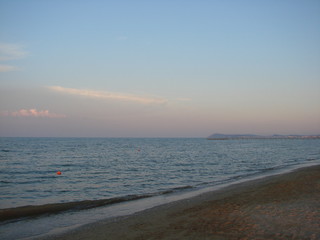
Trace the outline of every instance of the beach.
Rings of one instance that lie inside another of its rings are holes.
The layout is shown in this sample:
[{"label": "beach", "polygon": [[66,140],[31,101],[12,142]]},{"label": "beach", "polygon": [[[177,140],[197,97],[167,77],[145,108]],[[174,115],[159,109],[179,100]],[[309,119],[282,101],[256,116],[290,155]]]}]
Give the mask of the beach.
[{"label": "beach", "polygon": [[320,239],[320,165],[302,168],[291,172],[236,184],[191,198],[178,201],[156,207],[128,216],[110,219],[93,224],[87,225],[64,234],[53,236],[49,239],[62,239],[66,240],[81,239],[162,239],[258,239]]}]

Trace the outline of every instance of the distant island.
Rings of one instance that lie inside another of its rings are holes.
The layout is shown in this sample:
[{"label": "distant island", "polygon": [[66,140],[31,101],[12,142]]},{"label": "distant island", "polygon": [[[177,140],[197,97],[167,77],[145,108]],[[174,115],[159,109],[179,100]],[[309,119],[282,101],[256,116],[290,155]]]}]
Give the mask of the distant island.
[{"label": "distant island", "polygon": [[209,140],[223,140],[242,139],[320,139],[320,135],[264,135],[244,134],[225,134],[215,133],[206,138]]}]

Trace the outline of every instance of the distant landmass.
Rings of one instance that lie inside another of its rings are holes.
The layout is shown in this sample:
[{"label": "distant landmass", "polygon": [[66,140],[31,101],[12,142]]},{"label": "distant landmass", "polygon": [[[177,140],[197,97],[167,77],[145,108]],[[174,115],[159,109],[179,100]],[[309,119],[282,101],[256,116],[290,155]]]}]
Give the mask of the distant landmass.
[{"label": "distant landmass", "polygon": [[206,138],[209,140],[221,140],[240,139],[320,139],[320,135],[275,135],[264,135],[244,134],[225,134],[215,133]]}]

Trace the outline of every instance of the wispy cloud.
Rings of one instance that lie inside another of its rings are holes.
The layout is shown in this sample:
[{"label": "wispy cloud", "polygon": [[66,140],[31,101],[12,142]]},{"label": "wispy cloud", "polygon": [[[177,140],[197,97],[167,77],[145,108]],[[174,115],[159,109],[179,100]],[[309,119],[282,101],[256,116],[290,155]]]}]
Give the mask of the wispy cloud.
[{"label": "wispy cloud", "polygon": [[21,45],[13,44],[0,43],[0,61],[6,61],[11,60],[20,59],[26,56],[27,54],[27,52],[23,50],[23,48]]},{"label": "wispy cloud", "polygon": [[8,65],[6,65],[0,64],[0,72],[7,72],[14,71],[18,70],[18,68],[14,66]]},{"label": "wispy cloud", "polygon": [[123,93],[119,93],[106,91],[100,91],[84,89],[66,88],[59,86],[50,86],[48,88],[54,91],[63,93],[94,98],[105,99],[109,99],[123,101],[136,102],[142,104],[163,104],[167,102],[167,100],[162,98],[152,97],[150,97],[135,95]]},{"label": "wispy cloud", "polygon": [[33,117],[52,118],[64,118],[67,116],[65,115],[53,113],[50,113],[49,110],[42,110],[38,111],[37,109],[21,109],[17,111],[5,111],[1,112],[2,117],[3,116],[20,117]]},{"label": "wispy cloud", "polygon": [[[0,43],[0,61],[7,61],[20,59],[25,57],[28,53],[25,51],[24,51],[22,46],[20,45],[14,44]],[[0,64],[0,72],[6,72],[18,70],[18,68],[14,66],[5,64]]]}]

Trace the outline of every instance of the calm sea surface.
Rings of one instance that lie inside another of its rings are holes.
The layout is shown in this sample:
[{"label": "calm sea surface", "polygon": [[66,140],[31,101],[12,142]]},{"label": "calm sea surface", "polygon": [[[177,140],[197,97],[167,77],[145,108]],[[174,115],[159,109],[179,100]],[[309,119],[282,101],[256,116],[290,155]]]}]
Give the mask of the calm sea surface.
[{"label": "calm sea surface", "polygon": [[[307,162],[320,160],[320,140],[241,140],[213,141],[202,139],[134,139],[50,138],[2,138],[0,142],[0,181],[1,197],[0,208],[8,208],[27,205],[39,205],[47,203],[52,203],[111,198],[129,195],[147,194],[188,187],[196,187],[236,180],[249,175],[258,174],[269,170]],[[61,176],[57,175],[56,171],[61,171]]]},{"label": "calm sea surface", "polygon": [[[320,140],[282,139],[238,140],[217,141],[202,139],[164,139],[84,138],[0,138],[0,191],[1,195],[0,204],[0,209],[31,205],[41,205],[51,203],[63,203],[90,200],[94,203],[102,199],[116,199],[124,201],[141,197],[171,194],[179,192],[190,191],[222,184],[235,182],[249,177],[262,175],[272,171],[285,169],[302,165],[320,163]],[[61,171],[61,175],[57,175],[57,171]]]}]

